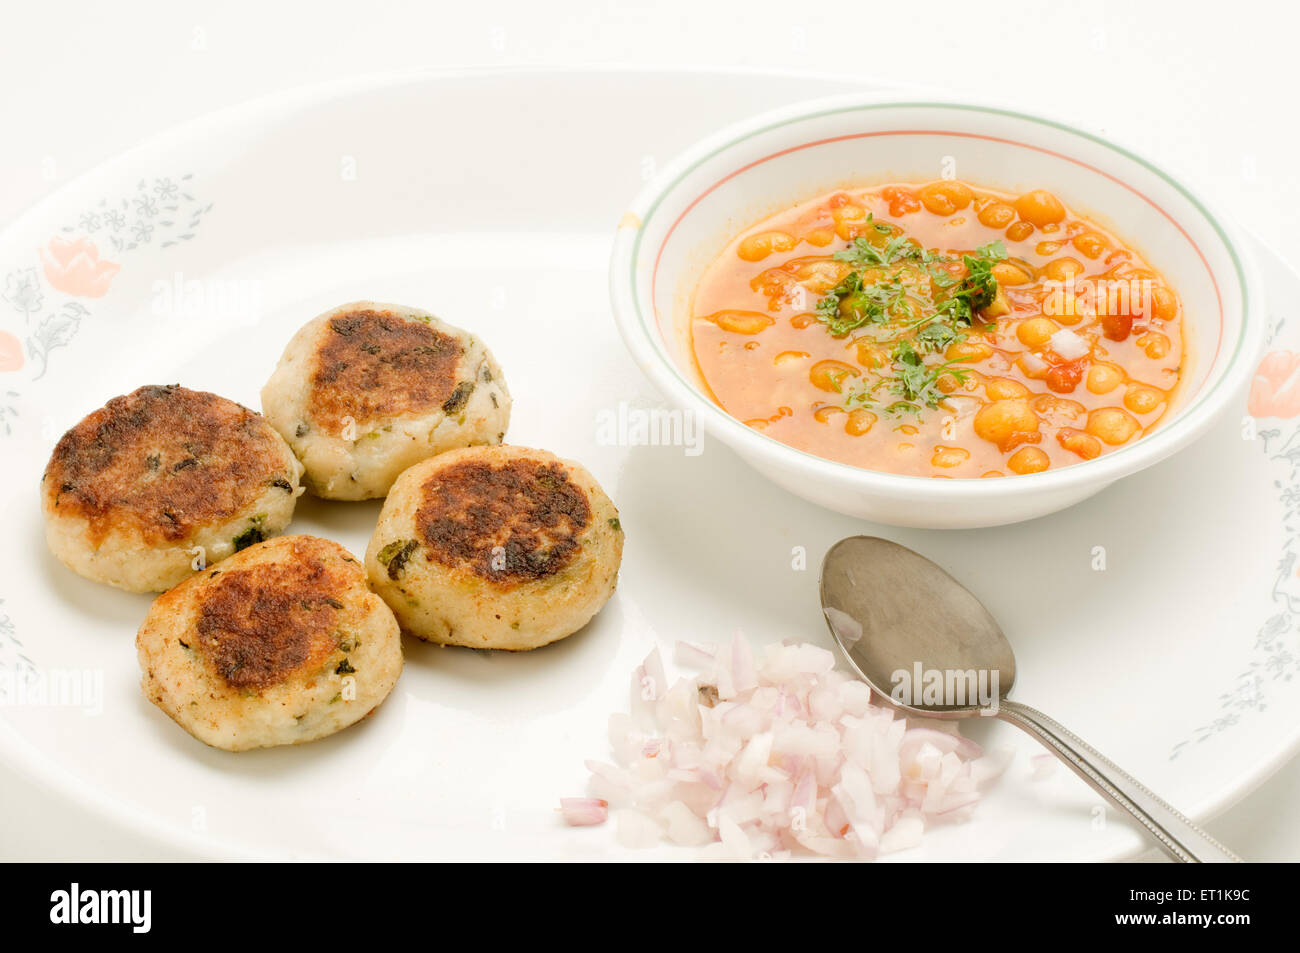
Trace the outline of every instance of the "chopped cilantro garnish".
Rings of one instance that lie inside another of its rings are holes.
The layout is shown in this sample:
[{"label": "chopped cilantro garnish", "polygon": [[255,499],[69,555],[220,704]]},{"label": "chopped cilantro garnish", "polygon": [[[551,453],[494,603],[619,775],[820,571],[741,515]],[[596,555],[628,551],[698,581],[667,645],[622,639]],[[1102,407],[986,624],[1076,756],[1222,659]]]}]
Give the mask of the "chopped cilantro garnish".
[{"label": "chopped cilantro garnish", "polygon": [[[874,380],[866,380],[845,402],[878,406],[890,414],[936,409],[946,396],[936,385],[945,374],[964,382],[966,372],[953,366],[962,359],[927,364],[926,355],[942,352],[964,339],[978,312],[992,304],[999,291],[992,267],[1007,255],[999,240],[960,257],[965,272],[960,278],[944,267],[955,259],[922,249],[903,235],[892,235],[882,247],[861,237],[833,258],[854,265],[854,269],[818,303],[817,315],[834,337],[842,337],[856,329],[875,324],[890,324],[888,335],[869,338],[878,344],[893,343],[892,363]],[[919,274],[929,278],[934,309],[914,320],[904,273]],[[875,395],[885,383],[894,400],[878,401]],[[902,270],[887,271],[896,264]]]}]

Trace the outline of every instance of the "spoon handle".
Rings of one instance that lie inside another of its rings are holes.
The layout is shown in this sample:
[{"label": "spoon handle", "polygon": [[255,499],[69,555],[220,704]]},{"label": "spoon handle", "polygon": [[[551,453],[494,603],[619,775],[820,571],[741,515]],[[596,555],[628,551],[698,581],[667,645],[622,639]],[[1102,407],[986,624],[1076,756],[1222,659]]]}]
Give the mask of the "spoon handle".
[{"label": "spoon handle", "polygon": [[997,715],[1036,737],[1095,789],[1132,816],[1157,840],[1164,851],[1179,862],[1241,862],[1238,858],[1191,821],[1104,756],[1047,715],[1021,703],[1001,699]]}]

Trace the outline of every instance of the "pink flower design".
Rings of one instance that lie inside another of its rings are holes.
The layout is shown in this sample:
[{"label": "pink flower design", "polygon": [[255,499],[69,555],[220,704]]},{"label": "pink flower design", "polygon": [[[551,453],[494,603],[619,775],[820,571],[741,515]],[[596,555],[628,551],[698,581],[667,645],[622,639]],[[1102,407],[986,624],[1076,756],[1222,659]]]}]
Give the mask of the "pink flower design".
[{"label": "pink flower design", "polygon": [[1300,415],[1300,354],[1284,351],[1276,351],[1265,356],[1258,367],[1251,387],[1248,404],[1248,411],[1252,416],[1290,418]]},{"label": "pink flower design", "polygon": [[54,289],[73,296],[95,298],[102,297],[109,289],[112,279],[120,269],[120,264],[100,259],[96,245],[85,237],[70,242],[55,236],[40,252],[45,278]]},{"label": "pink flower design", "polygon": [[17,337],[5,331],[0,331],[0,373],[17,371],[22,368],[24,361],[24,355],[21,343]]}]

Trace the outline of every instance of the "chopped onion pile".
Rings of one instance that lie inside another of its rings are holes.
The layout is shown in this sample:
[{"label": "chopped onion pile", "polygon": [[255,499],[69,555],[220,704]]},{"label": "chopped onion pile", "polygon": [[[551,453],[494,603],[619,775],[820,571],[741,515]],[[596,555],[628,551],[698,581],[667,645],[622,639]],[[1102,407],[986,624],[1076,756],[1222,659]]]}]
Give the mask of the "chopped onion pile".
[{"label": "chopped onion pile", "polygon": [[720,859],[778,858],[796,853],[868,859],[919,844],[925,827],[935,820],[966,819],[978,799],[980,785],[1003,772],[1009,753],[985,754],[950,723],[906,721],[891,708],[873,705],[870,687],[836,669],[833,653],[811,644],[770,644],[756,661],[746,640],[738,632],[730,644],[719,647],[678,642],[674,662],[706,674],[669,683],[657,648],[633,675],[631,713],[612,715],[608,730],[616,764],[590,762],[592,799],[565,799],[564,814],[569,823],[590,824],[601,810],[580,807],[605,801],[615,812],[617,841],[628,847],[651,847],[663,841],[705,848],[705,856]]}]

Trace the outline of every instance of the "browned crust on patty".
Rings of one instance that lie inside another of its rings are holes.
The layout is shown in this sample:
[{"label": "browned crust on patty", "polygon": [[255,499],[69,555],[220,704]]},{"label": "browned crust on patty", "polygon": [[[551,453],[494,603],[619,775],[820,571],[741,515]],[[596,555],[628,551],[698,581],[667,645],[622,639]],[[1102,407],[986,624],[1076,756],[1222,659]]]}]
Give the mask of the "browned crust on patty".
[{"label": "browned crust on patty", "polygon": [[549,577],[561,572],[582,550],[581,536],[591,521],[591,508],[585,490],[574,484],[565,468],[558,463],[513,458],[497,464],[471,460],[454,463],[433,473],[423,484],[414,523],[426,559],[454,569],[463,569],[503,586]]},{"label": "browned crust on patty", "polygon": [[261,690],[282,682],[299,670],[320,667],[339,649],[347,597],[360,582],[357,570],[348,571],[341,562],[342,549],[326,541],[303,537],[292,537],[263,545],[289,545],[292,551],[273,561],[254,561],[250,567],[223,570],[220,563],[210,579],[204,581],[196,623],[196,649],[212,666],[218,676],[230,687],[240,690]]},{"label": "browned crust on patty", "polygon": [[146,541],[180,542],[203,526],[232,518],[274,484],[290,494],[295,489],[285,476],[286,460],[280,439],[261,415],[218,395],[170,385],[141,387],[130,394],[113,399],[68,431],[56,445],[43,477],[44,494],[54,513],[84,517],[89,522],[92,541],[102,541],[114,524],[125,522],[135,526]]},{"label": "browned crust on patty", "polygon": [[330,317],[316,353],[316,364],[307,401],[311,418],[328,431],[341,431],[348,416],[357,423],[429,411],[453,399],[458,385],[456,371],[465,350],[456,338],[388,311],[357,310]]}]

